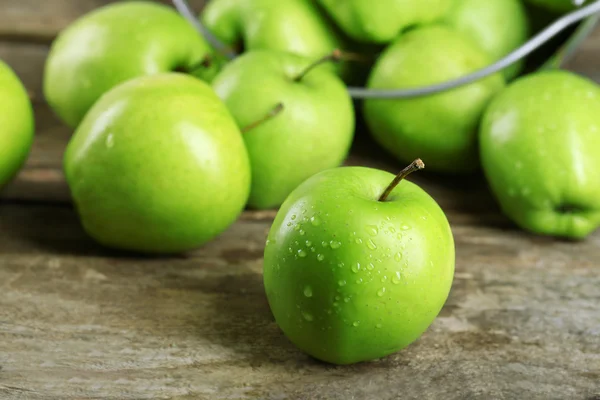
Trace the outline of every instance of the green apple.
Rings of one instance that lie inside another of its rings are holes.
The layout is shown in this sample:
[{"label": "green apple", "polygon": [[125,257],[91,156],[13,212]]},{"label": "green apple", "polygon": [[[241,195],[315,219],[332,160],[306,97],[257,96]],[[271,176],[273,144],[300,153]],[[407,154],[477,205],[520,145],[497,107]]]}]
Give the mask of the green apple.
[{"label": "green apple", "polygon": [[[270,307],[277,323],[287,337],[299,348],[313,357],[333,364],[347,364],[380,358],[402,349],[417,339],[433,322],[447,299],[453,279],[455,256],[454,241],[448,221],[437,203],[423,189],[408,181],[398,182],[391,173],[364,167],[338,167],[318,173],[301,184],[286,200],[278,212],[268,235],[264,256],[264,285]],[[414,162],[403,174],[414,170]]]},{"label": "green apple", "polygon": [[357,41],[379,43],[386,43],[391,41],[399,35],[405,29],[418,25],[431,23],[443,17],[450,7],[452,0],[378,0],[374,1],[364,0],[317,0],[337,23],[345,33]]},{"label": "green apple", "polygon": [[[480,118],[490,99],[504,87],[504,80],[500,73],[482,80],[445,92],[409,99],[367,99],[364,104],[364,116],[372,136],[386,149],[404,163],[420,156],[427,160],[428,168],[434,171],[448,173],[467,173],[478,169],[477,129]],[[445,26],[433,25],[412,30],[402,35],[384,51],[371,73],[368,83],[369,88],[385,89],[423,86],[442,82],[460,77],[488,65],[491,59],[463,35]]]},{"label": "green apple", "polygon": [[550,11],[564,13],[575,9],[578,7],[590,2],[591,1],[585,0],[525,0],[529,3],[546,9]]},{"label": "green apple", "polygon": [[[251,207],[265,209],[279,206],[297,185],[312,175],[322,170],[339,166],[347,156],[352,141],[354,129],[354,111],[352,102],[344,84],[338,77],[320,66],[320,60],[315,64],[303,57],[290,53],[268,50],[255,50],[246,53],[227,65],[212,83],[214,90],[225,103],[237,122],[238,126],[244,130],[243,135],[252,165],[252,188],[248,203]],[[268,120],[260,121],[280,104],[280,112]]]},{"label": "green apple", "polygon": [[[311,0],[211,0],[203,10],[201,18],[206,27],[218,38],[228,45],[237,48],[242,47],[246,50],[269,49],[292,53],[314,59],[325,55],[336,49],[346,49],[347,43],[332,23],[326,19]],[[345,78],[351,73],[352,64],[340,63],[338,68],[331,67],[332,71],[337,69]]]},{"label": "green apple", "polygon": [[10,181],[25,162],[29,154],[34,139],[34,120],[32,107],[26,91],[20,80],[11,68],[0,60],[0,188]]},{"label": "green apple", "polygon": [[65,175],[75,204],[83,225],[88,234],[102,244],[113,248],[150,253],[169,253],[182,252],[199,246],[218,235],[234,222],[245,206],[250,188],[250,170],[248,156],[239,130],[230,114],[209,85],[189,75],[178,73],[164,73],[135,78],[113,88],[100,98],[86,115],[68,144],[64,159]]},{"label": "green apple", "polygon": [[99,8],[81,17],[61,32],[52,45],[44,69],[44,93],[48,102],[57,115],[69,126],[76,127],[88,110],[101,95],[120,83],[135,77],[171,71],[189,72],[207,80],[217,71],[210,61],[216,57],[204,40],[196,32],[191,25],[172,8],[152,2],[132,1],[112,4]]},{"label": "green apple", "polygon": [[[525,8],[520,0],[453,0],[453,5],[445,19],[446,24],[469,37],[495,61],[505,56],[523,44],[528,38],[530,31],[528,16]],[[508,79],[514,79],[522,69],[524,63],[520,61],[503,70],[504,76]]]},{"label": "green apple", "polygon": [[556,70],[528,75],[515,81],[491,103],[483,118],[480,136],[480,145],[482,166],[491,188],[503,211],[522,228],[535,233],[570,238],[584,238],[600,225],[600,90],[594,82],[569,72]]}]

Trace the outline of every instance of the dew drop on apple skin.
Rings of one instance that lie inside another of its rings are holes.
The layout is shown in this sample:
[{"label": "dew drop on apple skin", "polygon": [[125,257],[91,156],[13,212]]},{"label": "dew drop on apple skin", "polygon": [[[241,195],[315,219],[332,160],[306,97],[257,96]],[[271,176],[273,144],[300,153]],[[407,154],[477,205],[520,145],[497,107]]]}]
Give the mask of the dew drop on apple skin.
[{"label": "dew drop on apple skin", "polygon": [[337,249],[341,246],[341,242],[333,240],[332,239],[329,244],[332,249]]},{"label": "dew drop on apple skin", "polygon": [[313,315],[307,312],[303,311],[302,313],[303,319],[309,322],[313,321],[314,319]]},{"label": "dew drop on apple skin", "polygon": [[399,284],[401,281],[401,275],[399,271],[396,271],[394,276],[392,276],[392,283],[395,284]]},{"label": "dew drop on apple skin", "polygon": [[339,286],[342,287],[346,285],[346,281],[344,280],[339,280],[338,283]]},{"label": "dew drop on apple skin", "polygon": [[367,231],[370,236],[376,236],[378,233],[379,232],[377,226],[373,225],[367,225],[366,228]]},{"label": "dew drop on apple skin", "polygon": [[367,266],[367,269],[370,271],[372,271],[375,267],[373,263],[369,263]]},{"label": "dew drop on apple skin", "polygon": [[306,257],[307,254],[305,250],[301,249],[297,251],[298,255],[298,256],[302,258]]},{"label": "dew drop on apple skin", "polygon": [[303,292],[305,297],[310,298],[313,296],[312,286],[308,285],[304,288],[304,290]]},{"label": "dew drop on apple skin", "polygon": [[355,240],[356,244],[362,244],[362,242],[363,242],[361,238],[356,238]]},{"label": "dew drop on apple skin", "polygon": [[360,263],[357,262],[356,264],[351,267],[352,272],[357,273],[360,271],[361,267]]},{"label": "dew drop on apple skin", "polygon": [[396,262],[400,262],[401,261],[403,256],[401,252],[397,252],[394,257],[394,259]]},{"label": "dew drop on apple skin", "polygon": [[323,261],[325,258],[326,257],[322,254],[318,254],[317,256],[317,260],[319,261]]},{"label": "dew drop on apple skin", "polygon": [[383,287],[377,291],[377,296],[381,297],[385,294],[386,290],[386,289],[387,288]]},{"label": "dew drop on apple skin", "polygon": [[295,220],[297,218],[295,214],[294,213],[291,217],[291,220]]},{"label": "dew drop on apple skin", "polygon": [[411,229],[411,227],[410,226],[405,224],[406,225],[402,225],[401,228],[401,229],[405,231]]},{"label": "dew drop on apple skin", "polygon": [[310,221],[313,226],[317,226],[321,225],[321,221],[319,217],[315,215],[310,218]]},{"label": "dew drop on apple skin", "polygon": [[358,327],[360,325],[360,321],[354,321],[352,325],[355,327]]},{"label": "dew drop on apple skin", "polygon": [[372,250],[378,249],[377,248],[377,247],[375,243],[374,243],[372,239],[369,239],[367,243],[367,247]]},{"label": "dew drop on apple skin", "polygon": [[105,144],[107,148],[111,149],[114,145],[114,136],[111,132],[106,138]]}]

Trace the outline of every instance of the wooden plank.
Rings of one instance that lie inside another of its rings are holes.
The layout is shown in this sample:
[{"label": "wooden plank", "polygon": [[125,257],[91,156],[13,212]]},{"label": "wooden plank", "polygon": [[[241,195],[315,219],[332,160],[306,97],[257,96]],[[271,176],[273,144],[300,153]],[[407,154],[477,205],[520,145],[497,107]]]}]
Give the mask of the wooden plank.
[{"label": "wooden plank", "polygon": [[3,294],[0,299],[0,395],[9,398],[48,399],[232,398],[391,399],[464,399],[469,398],[592,399],[599,395],[600,367],[600,275],[596,274],[600,257],[600,234],[580,243],[567,243],[534,237],[518,231],[502,231],[487,227],[453,226],[457,247],[457,272],[451,295],[442,313],[426,334],[409,348],[379,361],[337,368],[313,360],[288,343],[274,322],[265,299],[261,275],[262,247],[270,221],[241,220],[219,238],[184,258],[147,258],[106,251],[89,240],[79,226],[72,210],[64,207],[3,205],[0,209],[0,280]]},{"label": "wooden plank", "polygon": [[[119,0],[79,0],[75,1],[69,0],[0,0],[0,38],[48,43],[63,29],[77,18],[99,7],[118,1]],[[201,0],[192,0],[188,2],[194,10],[200,11],[205,1]],[[171,5],[170,0],[159,0],[163,4]]]}]

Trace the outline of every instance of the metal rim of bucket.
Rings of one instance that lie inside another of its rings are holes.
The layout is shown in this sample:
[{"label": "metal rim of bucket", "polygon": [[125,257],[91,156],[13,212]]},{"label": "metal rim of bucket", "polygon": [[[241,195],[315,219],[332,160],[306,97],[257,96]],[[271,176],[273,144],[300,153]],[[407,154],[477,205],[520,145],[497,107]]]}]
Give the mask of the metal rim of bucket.
[{"label": "metal rim of bucket", "polygon": [[[544,44],[569,27],[579,22],[580,23],[572,34],[538,70],[559,68],[572,58],[578,47],[592,32],[600,19],[600,0],[597,0],[590,4],[579,8],[562,16],[539,32],[518,48],[501,59],[479,70],[455,79],[432,85],[407,89],[372,89],[361,87],[347,87],[351,97],[355,99],[394,99],[418,97],[437,93],[460,87],[479,80],[498,72],[520,60],[526,57]],[[227,58],[232,59],[237,56],[231,49],[212,34],[197,18],[186,0],[172,0],[173,4],[181,15],[188,20],[201,35],[218,51],[223,53]]]}]

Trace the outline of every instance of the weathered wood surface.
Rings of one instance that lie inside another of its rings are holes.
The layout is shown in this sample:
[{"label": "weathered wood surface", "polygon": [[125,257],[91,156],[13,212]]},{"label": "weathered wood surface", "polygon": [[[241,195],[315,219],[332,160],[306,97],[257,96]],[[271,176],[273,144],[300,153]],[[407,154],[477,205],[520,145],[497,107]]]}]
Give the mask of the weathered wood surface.
[{"label": "weathered wood surface", "polygon": [[[451,295],[439,318],[421,339],[398,354],[373,362],[338,368],[312,360],[289,344],[274,322],[265,299],[261,276],[263,244],[275,211],[248,211],[223,235],[200,249],[178,257],[152,258],[110,251],[98,245],[85,235],[73,210],[61,169],[62,153],[71,133],[53,116],[41,97],[41,72],[49,40],[72,19],[106,1],[98,0],[0,0],[0,56],[15,68],[34,97],[37,128],[35,145],[26,166],[0,197],[0,399],[238,399],[567,399],[600,400],[600,232],[582,242],[575,243],[534,236],[516,229],[497,209],[480,176],[462,182],[421,173],[413,178],[434,196],[450,218],[457,248],[457,269]],[[362,134],[347,164],[367,164],[393,171],[400,167],[382,153]],[[581,49],[568,67],[596,78],[599,66],[600,30]]]}]

